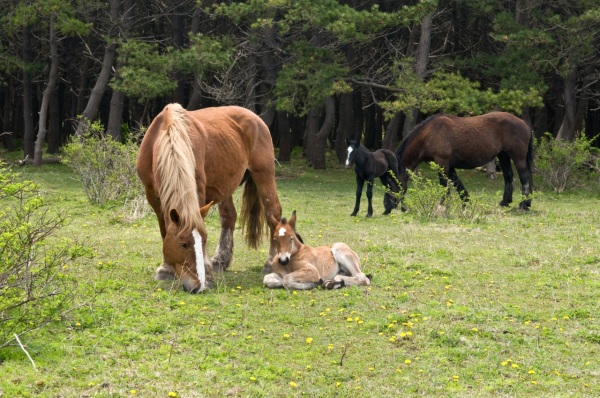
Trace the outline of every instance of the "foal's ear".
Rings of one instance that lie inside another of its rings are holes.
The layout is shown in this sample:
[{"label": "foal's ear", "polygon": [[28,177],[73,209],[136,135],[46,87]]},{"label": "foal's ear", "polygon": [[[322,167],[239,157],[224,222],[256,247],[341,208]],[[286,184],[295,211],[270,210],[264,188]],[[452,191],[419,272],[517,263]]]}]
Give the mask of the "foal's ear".
[{"label": "foal's ear", "polygon": [[296,210],[294,210],[291,217],[289,221],[288,221],[290,226],[291,226],[293,230],[295,230],[296,214]]},{"label": "foal's ear", "polygon": [[202,218],[205,218],[207,214],[214,202],[215,201],[211,201],[211,202],[202,207],[201,208],[200,210]]},{"label": "foal's ear", "polygon": [[169,213],[170,218],[173,223],[178,224],[180,223],[180,217],[179,212],[175,209],[171,209]]}]

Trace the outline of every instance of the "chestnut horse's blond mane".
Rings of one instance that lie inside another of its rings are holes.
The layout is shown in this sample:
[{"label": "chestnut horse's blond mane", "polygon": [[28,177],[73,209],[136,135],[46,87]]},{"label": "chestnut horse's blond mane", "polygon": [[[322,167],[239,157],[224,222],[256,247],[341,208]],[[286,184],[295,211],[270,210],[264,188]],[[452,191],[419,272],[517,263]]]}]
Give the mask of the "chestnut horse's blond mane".
[{"label": "chestnut horse's blond mane", "polygon": [[178,104],[170,104],[165,107],[164,111],[165,115],[164,132],[158,139],[156,148],[157,156],[158,189],[163,214],[168,214],[173,208],[179,212],[181,225],[181,232],[189,232],[203,223],[197,193],[195,173],[196,163],[191,141],[188,132],[186,111]]}]

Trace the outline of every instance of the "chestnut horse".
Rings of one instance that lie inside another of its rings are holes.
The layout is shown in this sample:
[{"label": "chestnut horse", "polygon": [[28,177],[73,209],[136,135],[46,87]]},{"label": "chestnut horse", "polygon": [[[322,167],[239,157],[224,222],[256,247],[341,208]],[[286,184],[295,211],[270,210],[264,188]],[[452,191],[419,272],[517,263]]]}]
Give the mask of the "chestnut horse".
[{"label": "chestnut horse", "polygon": [[283,287],[287,289],[300,290],[312,289],[320,285],[328,289],[333,289],[343,287],[347,285],[364,286],[371,284],[369,278],[361,271],[359,257],[346,243],[335,243],[330,246],[311,247],[304,244],[299,235],[295,232],[296,212],[294,211],[289,221],[284,218],[278,223],[271,215],[270,223],[277,223],[273,236],[273,240],[277,246],[277,253],[272,262],[272,268],[273,272],[264,276],[263,283],[269,288],[276,288]]},{"label": "chestnut horse", "polygon": [[[214,280],[213,269],[224,270],[231,264],[233,249],[233,233],[237,216],[232,197],[237,187],[245,182],[242,202],[241,223],[248,244],[255,249],[260,242],[268,215],[277,221],[281,216],[281,208],[276,189],[274,148],[268,128],[258,116],[244,108],[232,106],[210,108],[194,111],[187,111],[178,104],[169,104],[158,114],[149,127],[140,146],[137,162],[137,173],[145,188],[146,196],[157,217],[163,244],[163,264],[157,269],[156,280],[179,278],[185,291],[196,293],[202,291]],[[207,231],[202,217],[212,202],[217,203],[221,221],[221,235],[216,251],[211,261],[206,253]],[[269,266],[276,251],[275,243],[271,242],[270,254],[264,266]],[[276,223],[269,226],[273,231]]]},{"label": "chestnut horse", "polygon": [[407,188],[408,174],[407,169],[414,170],[419,163],[433,161],[442,167],[445,174],[439,174],[440,184],[447,186],[446,176],[449,177],[462,199],[468,202],[468,193],[458,177],[455,169],[470,169],[487,164],[497,156],[502,170],[505,184],[504,194],[500,206],[507,206],[512,202],[513,192],[513,172],[510,159],[514,162],[520,181],[524,198],[519,205],[519,209],[528,210],[531,205],[533,150],[532,130],[523,120],[509,113],[503,112],[492,112],[484,115],[469,117],[461,117],[445,114],[437,114],[427,119],[416,127],[399,146],[396,152],[399,165],[399,178],[405,194]]},{"label": "chestnut horse", "polygon": [[356,186],[355,205],[351,216],[356,216],[359,210],[362,193],[365,181],[367,182],[366,194],[368,201],[367,218],[371,217],[373,213],[372,200],[372,191],[375,178],[378,177],[387,191],[384,195],[384,206],[385,210],[383,215],[388,215],[397,205],[397,200],[393,193],[397,193],[399,189],[396,182],[398,175],[398,163],[394,152],[387,149],[379,149],[373,152],[369,151],[365,146],[354,140],[347,140],[347,159],[345,164],[348,169],[353,165],[356,176]]}]

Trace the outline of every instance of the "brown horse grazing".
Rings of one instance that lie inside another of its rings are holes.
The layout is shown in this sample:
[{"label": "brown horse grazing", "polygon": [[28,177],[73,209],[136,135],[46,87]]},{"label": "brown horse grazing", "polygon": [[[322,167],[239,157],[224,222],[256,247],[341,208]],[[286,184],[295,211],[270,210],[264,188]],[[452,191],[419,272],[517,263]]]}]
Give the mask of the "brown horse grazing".
[{"label": "brown horse grazing", "polygon": [[[237,187],[245,182],[241,218],[247,243],[256,248],[261,239],[267,214],[274,220],[281,218],[281,208],[276,189],[274,150],[269,130],[259,117],[247,109],[233,106],[210,108],[188,112],[178,104],[169,104],[151,123],[141,143],[137,163],[137,173],[144,185],[147,199],[157,216],[163,243],[163,264],[158,268],[156,279],[172,279],[176,276],[181,280],[184,290],[194,293],[204,290],[213,280],[212,269],[224,270],[231,264],[233,250],[233,233],[237,216],[232,197]],[[219,244],[212,260],[208,259],[206,249],[207,231],[202,217],[212,202],[217,203],[221,221],[221,231]],[[272,241],[269,257],[264,265],[269,267],[277,248]],[[277,223],[269,225],[272,233]]]},{"label": "brown horse grazing", "polygon": [[[461,199],[468,202],[468,193],[458,177],[455,169],[470,169],[487,164],[497,156],[502,170],[505,184],[504,194],[500,206],[507,206],[512,202],[513,190],[513,174],[511,159],[515,164],[521,183],[524,200],[520,202],[519,207],[527,211],[531,205],[533,150],[533,142],[531,129],[524,121],[513,115],[505,112],[492,112],[484,115],[464,118],[445,114],[434,115],[417,126],[400,145],[396,152],[399,165],[399,178],[405,194],[407,188],[408,174],[407,169],[414,170],[419,163],[432,161],[441,166],[457,190]],[[447,187],[447,181],[444,175],[440,173],[439,178],[442,185]]]},{"label": "brown horse grazing", "polygon": [[[264,276],[263,284],[269,288],[276,288],[283,287],[287,289],[300,290],[312,289],[322,284],[326,289],[333,289],[343,287],[347,285],[361,286],[370,285],[370,280],[360,269],[360,263],[358,255],[345,243],[336,243],[330,246],[311,247],[305,244],[295,231],[296,215],[295,210],[288,222],[284,217],[276,226],[273,239],[277,246],[277,255],[273,258],[272,267],[273,272]],[[277,221],[271,217],[271,224]]]}]

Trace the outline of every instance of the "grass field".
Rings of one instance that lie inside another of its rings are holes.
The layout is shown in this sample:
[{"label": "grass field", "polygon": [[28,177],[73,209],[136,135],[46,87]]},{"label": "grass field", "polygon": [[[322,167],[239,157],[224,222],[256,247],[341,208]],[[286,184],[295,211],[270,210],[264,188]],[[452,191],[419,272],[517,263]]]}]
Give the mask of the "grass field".
[{"label": "grass field", "polygon": [[[40,183],[53,207],[70,212],[71,222],[59,234],[74,237],[93,248],[95,256],[68,269],[78,280],[78,306],[61,321],[50,325],[28,339],[27,350],[37,366],[37,372],[18,345],[0,350],[0,397],[288,397],[293,396],[336,397],[592,397],[600,394],[600,190],[596,184],[558,196],[549,192],[536,192],[531,212],[495,209],[501,198],[502,182],[489,180],[476,170],[459,172],[467,188],[495,210],[475,222],[459,218],[424,220],[396,211],[384,218],[381,189],[375,190],[375,217],[366,220],[366,198],[358,217],[349,217],[353,207],[354,174],[340,167],[321,172],[294,166],[280,166],[278,189],[285,216],[297,209],[299,231],[311,246],[345,241],[359,254],[364,272],[373,276],[371,287],[293,292],[263,288],[261,270],[268,244],[256,252],[247,248],[237,232],[233,267],[218,278],[217,286],[200,295],[188,295],[176,284],[153,281],[154,271],[161,261],[161,241],[154,215],[130,222],[122,206],[91,207],[72,173],[63,165],[45,165],[41,169],[23,168],[24,176]],[[218,235],[218,213],[208,216],[209,244],[214,249]]]}]

